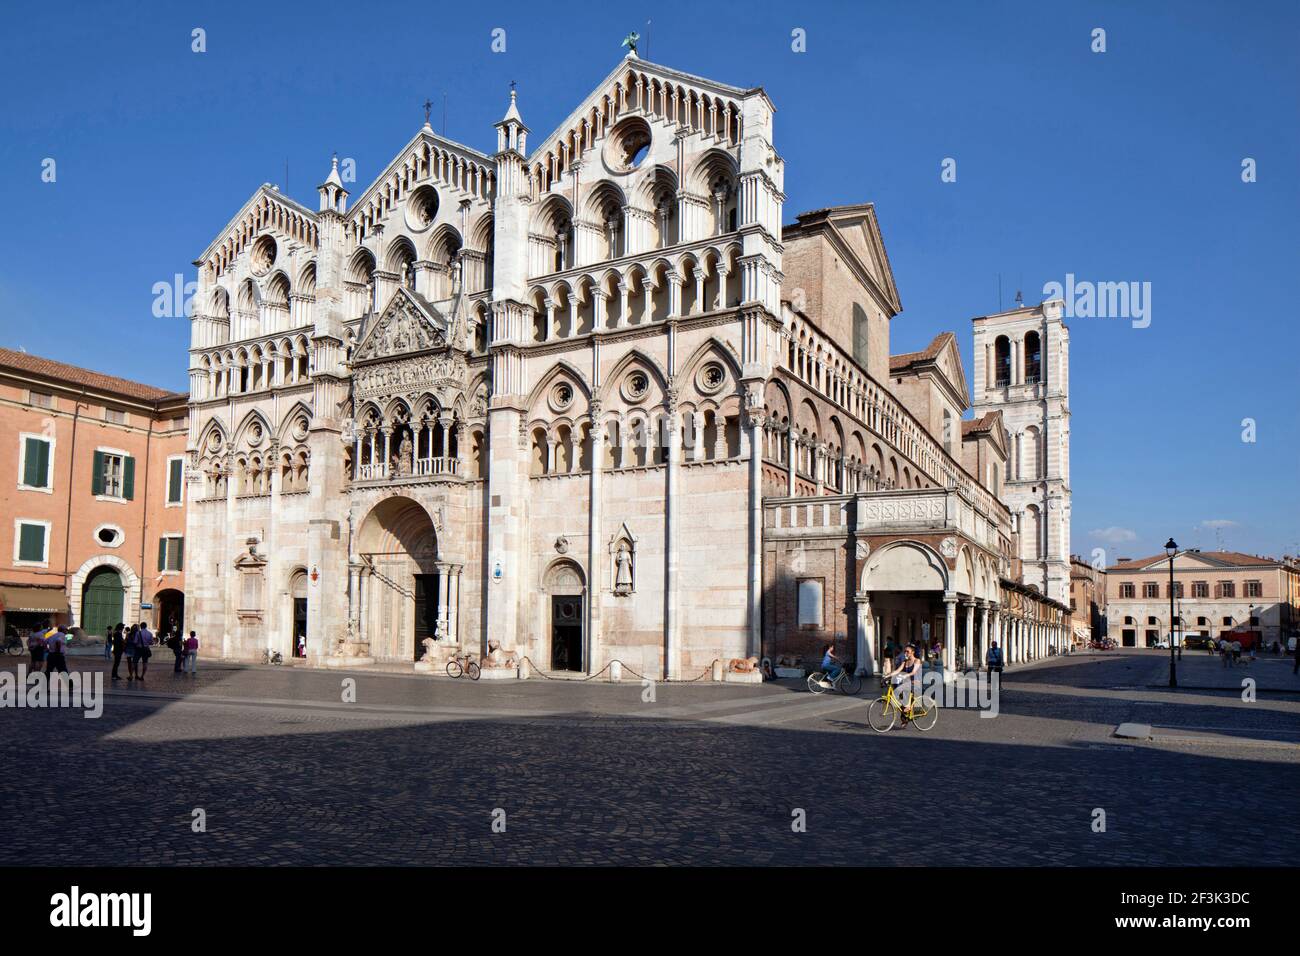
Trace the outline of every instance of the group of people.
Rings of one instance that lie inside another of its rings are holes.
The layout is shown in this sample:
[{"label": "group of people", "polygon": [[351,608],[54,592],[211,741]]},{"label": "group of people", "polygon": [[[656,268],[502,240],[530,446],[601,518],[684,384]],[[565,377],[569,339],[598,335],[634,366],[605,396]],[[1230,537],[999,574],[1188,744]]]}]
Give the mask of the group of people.
[{"label": "group of people", "polygon": [[[1240,663],[1242,651],[1242,643],[1238,640],[1229,641],[1226,637],[1220,637],[1217,642],[1212,644],[1212,650],[1217,650],[1225,668]],[[1255,656],[1255,643],[1250,645],[1250,655],[1253,660]]]},{"label": "group of people", "polygon": [[68,673],[66,654],[69,638],[67,627],[63,625],[49,628],[38,628],[28,633],[27,646],[31,659],[33,672],[38,672],[43,668],[46,675],[57,672]]},{"label": "group of people", "polygon": [[169,630],[159,641],[145,623],[127,625],[119,623],[106,631],[105,658],[111,657],[113,663],[111,677],[115,680],[121,679],[119,671],[122,658],[126,656],[128,671],[127,681],[144,680],[155,646],[167,647],[174,655],[174,673],[196,675],[199,642],[195,631],[191,630],[188,637],[182,638],[180,630]]}]

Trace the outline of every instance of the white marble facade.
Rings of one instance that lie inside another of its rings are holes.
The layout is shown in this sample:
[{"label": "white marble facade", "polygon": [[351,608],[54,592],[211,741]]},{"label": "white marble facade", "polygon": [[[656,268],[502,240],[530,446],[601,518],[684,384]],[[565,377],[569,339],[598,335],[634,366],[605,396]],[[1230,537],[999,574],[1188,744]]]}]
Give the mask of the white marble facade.
[{"label": "white marble facade", "polygon": [[739,89],[646,62],[631,54],[559,126],[533,149],[513,91],[490,153],[448,141],[425,125],[353,202],[335,163],[312,210],[265,184],[201,254],[190,356],[189,620],[221,654],[248,660],[271,648],[319,663],[370,659],[411,662],[426,651],[484,653],[493,641],[542,667],[597,672],[614,658],[648,676],[696,677],[714,662],[758,652],[760,473],[752,449],[761,442],[763,392],[780,350],[782,163],[772,145],[773,106],[761,89]]}]

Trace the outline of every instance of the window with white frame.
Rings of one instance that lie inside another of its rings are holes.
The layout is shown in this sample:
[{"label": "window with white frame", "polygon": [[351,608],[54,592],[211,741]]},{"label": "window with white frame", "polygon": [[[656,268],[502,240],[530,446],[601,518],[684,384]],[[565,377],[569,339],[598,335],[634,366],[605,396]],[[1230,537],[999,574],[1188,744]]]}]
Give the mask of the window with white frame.
[{"label": "window with white frame", "polygon": [[180,572],[183,568],[183,535],[166,535],[159,538],[158,561],[158,572]]},{"label": "window with white frame", "polygon": [[53,483],[54,440],[50,437],[29,433],[21,433],[19,437],[19,488],[25,490],[35,490],[47,493],[53,493]]},{"label": "window with white frame", "polygon": [[14,524],[14,566],[48,566],[51,522],[46,521],[18,518]]},{"label": "window with white frame", "polygon": [[135,459],[120,449],[98,448],[94,453],[92,468],[92,493],[97,497],[118,500],[132,500],[134,495],[134,479]]},{"label": "window with white frame", "polygon": [[178,507],[183,505],[184,497],[184,456],[170,456],[167,460],[167,488],[166,507]]},{"label": "window with white frame", "polygon": [[821,627],[823,620],[823,581],[819,579],[801,579],[798,583],[798,613],[797,622],[799,626]]}]

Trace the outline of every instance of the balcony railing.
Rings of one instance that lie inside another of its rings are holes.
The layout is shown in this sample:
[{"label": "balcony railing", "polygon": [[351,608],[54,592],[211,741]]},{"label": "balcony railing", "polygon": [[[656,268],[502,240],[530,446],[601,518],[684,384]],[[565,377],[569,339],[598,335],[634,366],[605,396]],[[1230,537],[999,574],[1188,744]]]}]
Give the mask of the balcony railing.
[{"label": "balcony railing", "polygon": [[448,476],[459,477],[461,473],[461,463],[458,458],[448,457],[416,458],[411,464],[403,461],[395,463],[387,462],[361,463],[356,468],[356,481],[371,481],[412,477],[429,477]]}]

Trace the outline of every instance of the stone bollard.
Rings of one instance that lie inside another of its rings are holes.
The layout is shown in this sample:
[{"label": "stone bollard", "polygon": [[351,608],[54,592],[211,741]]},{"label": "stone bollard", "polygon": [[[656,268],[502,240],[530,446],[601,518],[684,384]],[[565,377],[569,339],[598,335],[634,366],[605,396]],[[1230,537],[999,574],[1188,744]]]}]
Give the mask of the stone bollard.
[{"label": "stone bollard", "polygon": [[518,678],[521,680],[526,680],[530,678],[531,674],[531,664],[529,660],[525,658],[520,661],[518,669]]},{"label": "stone bollard", "polygon": [[612,682],[619,682],[622,678],[622,665],[620,661],[616,660],[611,662],[609,670],[609,680]]},{"label": "stone bollard", "polygon": [[715,682],[719,682],[723,681],[723,665],[721,660],[715,660],[712,665],[712,680]]}]

